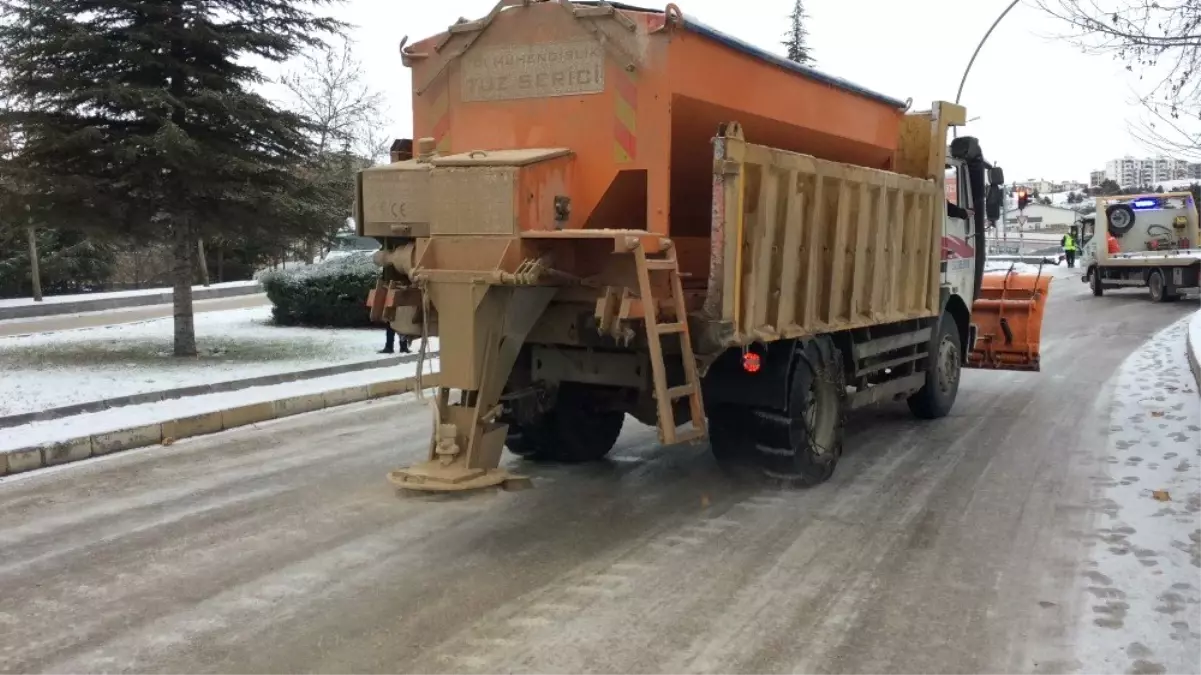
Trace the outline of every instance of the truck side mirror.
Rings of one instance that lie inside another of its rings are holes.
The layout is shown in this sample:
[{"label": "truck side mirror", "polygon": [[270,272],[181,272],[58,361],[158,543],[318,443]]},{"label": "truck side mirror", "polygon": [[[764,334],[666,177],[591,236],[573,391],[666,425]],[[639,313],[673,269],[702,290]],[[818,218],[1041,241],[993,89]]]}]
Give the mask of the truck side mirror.
[{"label": "truck side mirror", "polygon": [[990,184],[994,186],[1000,186],[1005,184],[1004,170],[999,166],[995,166],[990,169]]},{"label": "truck side mirror", "polygon": [[1004,197],[1003,191],[999,186],[994,184],[987,191],[985,209],[987,219],[991,221],[996,221],[1000,220]]}]

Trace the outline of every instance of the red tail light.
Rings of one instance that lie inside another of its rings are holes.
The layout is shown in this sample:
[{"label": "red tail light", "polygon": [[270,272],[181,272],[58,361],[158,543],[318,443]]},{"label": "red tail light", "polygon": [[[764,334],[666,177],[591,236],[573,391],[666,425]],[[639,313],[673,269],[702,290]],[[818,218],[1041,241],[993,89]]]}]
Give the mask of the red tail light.
[{"label": "red tail light", "polygon": [[756,353],[748,351],[743,354],[742,361],[742,366],[745,371],[752,374],[759,372],[761,365],[761,357]]}]

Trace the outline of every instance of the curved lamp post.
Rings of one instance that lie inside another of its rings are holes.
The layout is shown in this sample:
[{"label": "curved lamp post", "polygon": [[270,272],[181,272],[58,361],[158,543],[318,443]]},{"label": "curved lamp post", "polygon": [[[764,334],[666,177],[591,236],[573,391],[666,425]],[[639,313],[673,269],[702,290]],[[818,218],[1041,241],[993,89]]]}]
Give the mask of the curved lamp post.
[{"label": "curved lamp post", "polygon": [[[971,69],[981,49],[999,23],[1021,0],[1013,0],[996,19],[982,38],[976,47],[965,69],[958,87],[955,103],[959,104],[963,89]],[[953,132],[957,138],[957,128],[953,128]]]}]

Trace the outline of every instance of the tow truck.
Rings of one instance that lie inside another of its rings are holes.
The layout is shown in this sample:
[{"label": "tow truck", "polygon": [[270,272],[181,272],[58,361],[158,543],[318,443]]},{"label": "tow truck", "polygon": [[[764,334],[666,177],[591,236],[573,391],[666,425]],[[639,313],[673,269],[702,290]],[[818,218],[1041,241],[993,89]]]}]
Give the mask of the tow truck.
[{"label": "tow truck", "polygon": [[[1172,192],[1102,197],[1098,197],[1096,214],[1081,219],[1081,267],[1085,270],[1081,281],[1090,284],[1094,296],[1102,296],[1106,290],[1144,286],[1155,303],[1179,300],[1186,292],[1197,291],[1201,285],[1201,250],[1198,246],[1198,212],[1194,197],[1191,192]],[[1120,252],[1110,254],[1105,232],[1112,234],[1119,244]],[[1097,228],[1098,220],[1105,225]]]}]

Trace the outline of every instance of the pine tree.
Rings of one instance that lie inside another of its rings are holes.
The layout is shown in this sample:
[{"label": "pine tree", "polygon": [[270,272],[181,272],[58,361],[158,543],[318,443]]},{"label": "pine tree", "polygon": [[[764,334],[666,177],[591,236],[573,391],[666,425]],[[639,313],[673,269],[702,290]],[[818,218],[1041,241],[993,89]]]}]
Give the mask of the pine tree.
[{"label": "pine tree", "polygon": [[790,16],[790,26],[783,43],[787,51],[787,58],[803,65],[813,67],[816,63],[809,50],[807,43],[808,32],[805,25],[808,18],[803,6],[803,0],[795,0],[794,8]]},{"label": "pine tree", "polygon": [[279,108],[252,90],[265,79],[248,57],[280,63],[342,28],[338,22],[315,14],[313,8],[328,5],[330,0],[0,0],[0,93],[19,103],[0,109],[0,127],[11,128],[22,143],[16,156],[0,160],[0,177],[27,186],[25,210],[61,224],[92,228],[102,235],[131,235],[170,242],[173,250],[175,356],[196,355],[191,288],[197,264],[197,240],[228,235],[279,237],[285,232],[301,236],[317,230],[333,198],[304,180],[302,161],[312,150],[307,119]]}]

